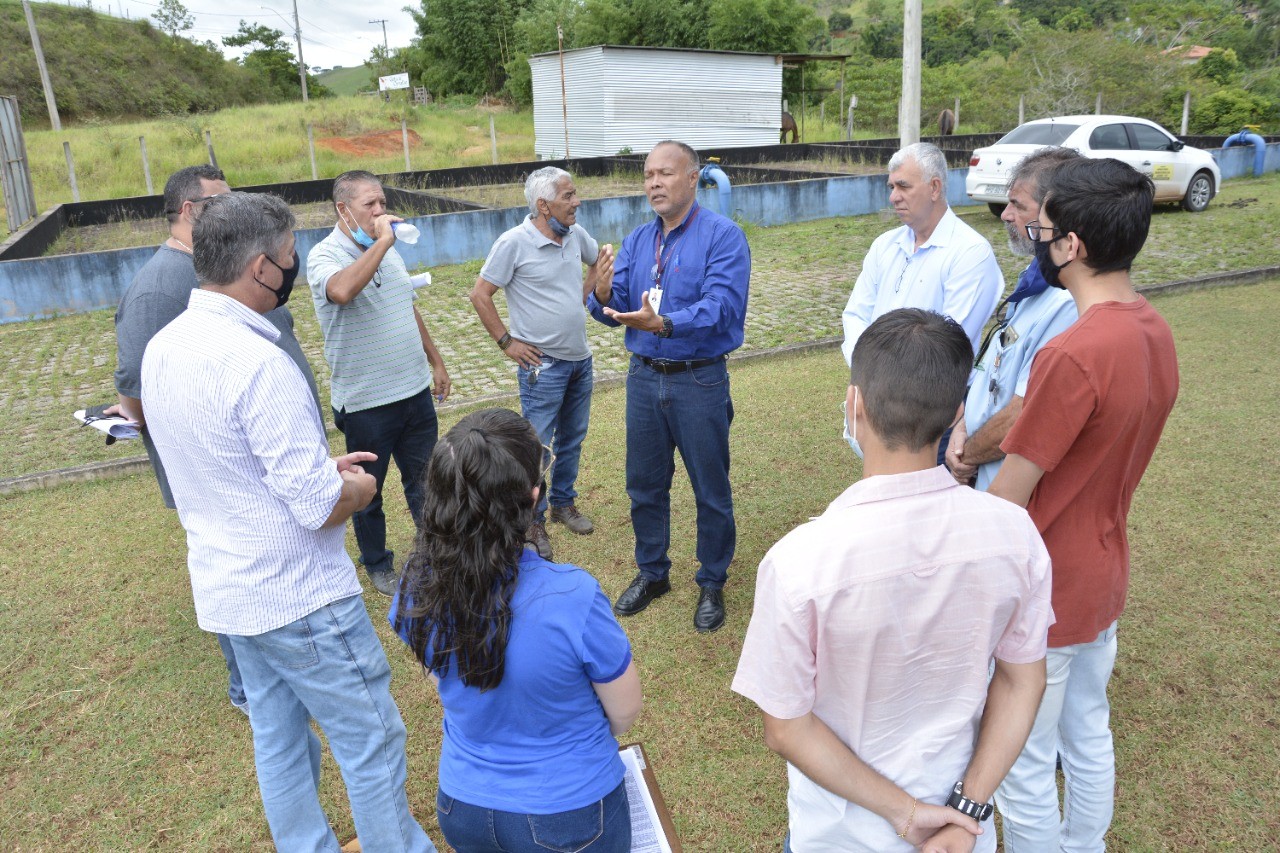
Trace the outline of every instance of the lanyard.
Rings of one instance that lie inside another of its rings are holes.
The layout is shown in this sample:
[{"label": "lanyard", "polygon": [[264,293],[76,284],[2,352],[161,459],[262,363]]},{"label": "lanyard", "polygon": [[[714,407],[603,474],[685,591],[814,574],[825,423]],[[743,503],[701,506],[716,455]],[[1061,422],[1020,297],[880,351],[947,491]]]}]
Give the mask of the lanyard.
[{"label": "lanyard", "polygon": [[666,247],[660,227],[655,235],[655,262],[651,273],[656,288],[662,288],[662,276],[666,266],[679,243],[688,232],[700,210],[700,206],[695,206],[693,211],[683,225],[680,233],[672,242],[670,247]]}]

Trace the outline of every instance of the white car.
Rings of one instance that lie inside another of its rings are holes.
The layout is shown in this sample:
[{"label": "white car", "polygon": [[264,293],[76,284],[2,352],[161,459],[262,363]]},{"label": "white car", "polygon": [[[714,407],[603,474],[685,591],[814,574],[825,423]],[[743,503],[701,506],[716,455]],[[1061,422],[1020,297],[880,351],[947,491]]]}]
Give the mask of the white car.
[{"label": "white car", "polygon": [[999,216],[1008,202],[1007,185],[1011,171],[1023,158],[1048,145],[1071,148],[1090,158],[1115,158],[1128,163],[1154,181],[1156,202],[1179,202],[1187,211],[1202,212],[1221,187],[1221,171],[1209,152],[1186,145],[1153,122],[1140,118],[1110,115],[1077,115],[1029,121],[1007,134],[992,146],[973,151],[966,180],[966,192],[974,200],[987,202],[992,212]]}]

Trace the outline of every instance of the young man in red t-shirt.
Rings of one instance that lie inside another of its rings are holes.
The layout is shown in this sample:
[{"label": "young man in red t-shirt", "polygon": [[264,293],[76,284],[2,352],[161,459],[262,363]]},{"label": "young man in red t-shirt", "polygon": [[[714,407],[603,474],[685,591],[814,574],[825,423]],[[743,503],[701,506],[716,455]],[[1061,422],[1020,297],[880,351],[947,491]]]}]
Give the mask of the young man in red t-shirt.
[{"label": "young man in red t-shirt", "polygon": [[[996,796],[1004,827],[1004,849],[1010,853],[1102,850],[1113,811],[1115,769],[1106,689],[1116,657],[1116,622],[1124,607],[1129,575],[1127,516],[1132,496],[1149,462],[1176,397],[1179,373],[1169,324],[1133,289],[1128,270],[1147,237],[1154,189],[1151,181],[1121,161],[1085,159],[1062,164],[1053,176],[1038,222],[1027,226],[1045,279],[1073,295],[1080,319],[1041,350],[1033,363],[1024,409],[1000,447],[1008,455],[989,491],[1027,508],[1044,539],[1053,563],[1052,605],[1058,620],[1049,633],[1046,692],[1027,745]],[[1060,756],[1065,782],[1064,806],[1059,814],[1055,764]]]}]

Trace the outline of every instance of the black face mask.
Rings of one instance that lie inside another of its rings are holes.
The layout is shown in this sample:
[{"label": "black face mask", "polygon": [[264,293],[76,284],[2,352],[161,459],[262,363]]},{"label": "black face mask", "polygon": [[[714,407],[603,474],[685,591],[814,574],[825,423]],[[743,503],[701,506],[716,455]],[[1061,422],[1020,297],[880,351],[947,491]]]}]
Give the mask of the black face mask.
[{"label": "black face mask", "polygon": [[282,272],[282,284],[277,290],[255,279],[256,283],[273,293],[277,300],[277,308],[284,305],[289,300],[299,269],[300,263],[296,249],[293,253],[293,265],[288,268],[281,267],[268,255],[264,254],[265,259]]},{"label": "black face mask", "polygon": [[1034,255],[1039,265],[1041,273],[1048,284],[1056,288],[1065,289],[1065,286],[1061,283],[1059,274],[1071,261],[1069,260],[1060,265],[1053,262],[1050,256],[1050,249],[1054,241],[1038,241],[1033,244]]}]

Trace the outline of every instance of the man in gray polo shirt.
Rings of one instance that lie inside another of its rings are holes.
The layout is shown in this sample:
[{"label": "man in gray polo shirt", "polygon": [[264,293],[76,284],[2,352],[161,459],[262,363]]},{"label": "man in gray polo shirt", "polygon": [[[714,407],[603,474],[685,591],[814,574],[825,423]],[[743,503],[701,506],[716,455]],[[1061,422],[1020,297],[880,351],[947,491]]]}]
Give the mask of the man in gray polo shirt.
[{"label": "man in gray polo shirt", "polygon": [[[573,533],[585,536],[594,530],[592,522],[577,510],[575,485],[583,441],[588,429],[594,369],[585,331],[584,304],[598,274],[613,267],[612,247],[599,245],[575,219],[580,202],[570,173],[548,166],[529,174],[524,190],[531,214],[519,225],[502,234],[491,249],[470,296],[485,329],[516,365],[523,413],[553,453],[550,489],[542,489],[534,520],[526,536],[544,559],[552,559],[552,547],[544,525],[549,502],[552,520],[562,523]],[[492,297],[500,289],[505,291],[511,327],[505,328]],[[584,284],[583,263],[590,271]]]},{"label": "man in gray polo shirt", "polygon": [[400,471],[404,493],[416,526],[421,520],[424,498],[422,481],[439,432],[432,394],[440,401],[449,396],[450,380],[443,361],[413,301],[413,288],[406,266],[394,247],[396,238],[393,227],[401,218],[387,214],[385,194],[377,177],[367,171],[349,171],[334,179],[333,196],[338,221],[332,233],[310,250],[307,261],[307,276],[324,341],[324,353],[331,370],[331,399],[336,427],[344,433],[348,452],[367,451],[377,454],[377,460],[362,467],[375,476],[379,489],[374,499],[352,517],[361,560],[375,589],[388,596],[393,595],[398,581],[393,552],[386,547],[386,526],[382,503],[383,486],[392,457]]}]

